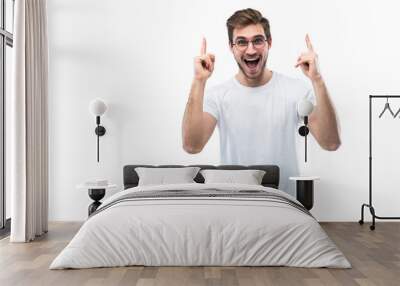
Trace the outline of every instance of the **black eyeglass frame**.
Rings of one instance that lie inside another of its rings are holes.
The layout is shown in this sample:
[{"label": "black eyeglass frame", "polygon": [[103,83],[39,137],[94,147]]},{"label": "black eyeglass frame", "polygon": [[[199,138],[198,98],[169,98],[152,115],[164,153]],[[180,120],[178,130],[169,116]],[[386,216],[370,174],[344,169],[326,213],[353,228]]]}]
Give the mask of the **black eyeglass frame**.
[{"label": "black eyeglass frame", "polygon": [[250,40],[243,39],[239,39],[247,42],[246,46],[241,46],[237,44],[237,40],[235,41],[236,43],[231,43],[232,46],[238,46],[236,47],[240,50],[244,50],[248,48],[250,41],[252,44],[254,46],[252,47],[258,49],[255,47],[255,43],[253,43],[257,40],[261,40],[260,39],[264,40],[264,44],[263,47],[265,46],[265,42],[268,42],[268,39],[265,38],[260,36],[260,37],[254,39],[249,41]]}]

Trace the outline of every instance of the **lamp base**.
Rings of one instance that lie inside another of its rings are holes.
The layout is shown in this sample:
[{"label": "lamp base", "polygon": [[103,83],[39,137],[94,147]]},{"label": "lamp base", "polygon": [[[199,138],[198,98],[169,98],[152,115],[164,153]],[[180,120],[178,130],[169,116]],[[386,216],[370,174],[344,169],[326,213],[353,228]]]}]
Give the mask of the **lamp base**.
[{"label": "lamp base", "polygon": [[102,126],[100,125],[96,127],[95,130],[95,134],[99,136],[101,136],[105,135],[106,131],[106,129]]}]

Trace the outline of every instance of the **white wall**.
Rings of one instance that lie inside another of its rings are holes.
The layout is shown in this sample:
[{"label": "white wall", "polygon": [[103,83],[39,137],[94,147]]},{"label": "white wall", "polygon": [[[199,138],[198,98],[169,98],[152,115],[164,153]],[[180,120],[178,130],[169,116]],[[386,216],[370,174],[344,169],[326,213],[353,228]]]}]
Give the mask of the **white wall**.
[{"label": "white wall", "polygon": [[[197,155],[186,154],[181,147],[181,122],[193,73],[192,60],[198,54],[202,35],[207,37],[209,51],[216,54],[216,69],[208,84],[213,85],[234,75],[237,68],[228,48],[225,21],[235,10],[250,7],[258,9],[270,20],[273,42],[268,64],[270,69],[307,80],[294,66],[297,57],[305,48],[304,36],[308,32],[320,59],[321,69],[326,80],[340,120],[342,140],[342,147],[336,152],[325,152],[311,139],[309,150],[309,161],[306,165],[300,160],[302,174],[319,175],[322,179],[315,185],[316,193],[314,215],[321,221],[359,220],[360,204],[368,200],[368,95],[375,93],[400,93],[399,67],[400,59],[400,42],[397,29],[400,25],[396,1],[290,1],[286,0],[256,1],[169,1],[49,0],[48,5],[49,21],[50,77],[49,111],[50,115],[50,220],[84,220],[90,200],[85,191],[75,189],[76,185],[87,179],[101,177],[107,178],[122,187],[122,165],[135,163],[160,164],[219,163],[219,140],[217,131],[202,153]],[[400,178],[397,174],[400,151],[397,143],[400,137],[400,120],[376,120],[374,153],[376,164],[374,176],[374,196],[378,215],[399,215],[400,192],[397,188]],[[103,98],[110,108],[102,119],[108,133],[101,140],[101,164],[96,163],[95,119],[88,112],[88,103],[95,97]],[[374,111],[376,117],[384,105],[384,101],[379,101]],[[392,103],[396,110],[400,107],[400,100]]]}]

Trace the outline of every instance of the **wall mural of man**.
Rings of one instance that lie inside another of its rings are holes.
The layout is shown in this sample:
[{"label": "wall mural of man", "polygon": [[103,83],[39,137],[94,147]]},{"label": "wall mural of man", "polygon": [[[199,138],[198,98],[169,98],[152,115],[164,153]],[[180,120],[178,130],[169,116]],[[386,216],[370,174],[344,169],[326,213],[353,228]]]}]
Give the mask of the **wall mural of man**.
[{"label": "wall mural of man", "polygon": [[216,60],[214,55],[207,52],[206,39],[202,42],[199,56],[194,58],[194,75],[182,125],[183,147],[186,152],[193,154],[201,152],[218,124],[220,137],[220,153],[221,164],[239,164],[243,165],[260,164],[277,164],[281,171],[280,188],[294,195],[294,188],[289,184],[288,177],[298,175],[298,167],[295,142],[298,123],[300,119],[297,112],[297,103],[305,97],[316,105],[309,117],[310,132],[323,149],[331,151],[337,150],[341,144],[336,115],[323,78],[318,67],[318,57],[307,34],[305,39],[307,50],[298,57],[295,67],[299,67],[311,82],[312,88],[301,80],[292,78],[268,69],[267,65],[268,55],[272,45],[269,21],[258,11],[251,8],[237,11],[227,20],[229,47],[239,67],[237,74],[227,81],[206,90],[206,82],[213,72]]}]

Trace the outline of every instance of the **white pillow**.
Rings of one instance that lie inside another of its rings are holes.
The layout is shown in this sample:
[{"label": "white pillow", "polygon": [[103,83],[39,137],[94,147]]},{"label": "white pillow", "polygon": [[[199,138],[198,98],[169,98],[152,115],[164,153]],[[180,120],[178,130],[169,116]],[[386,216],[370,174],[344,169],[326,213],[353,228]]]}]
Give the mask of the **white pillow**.
[{"label": "white pillow", "polygon": [[151,185],[177,184],[190,183],[195,183],[194,179],[201,168],[197,167],[185,167],[173,168],[175,167],[167,168],[156,168],[136,167],[135,170],[139,177],[139,181],[138,186]]},{"label": "white pillow", "polygon": [[263,177],[266,172],[261,170],[223,170],[208,169],[200,171],[200,172],[204,178],[206,183],[231,183],[244,184],[257,185],[261,185]]}]

